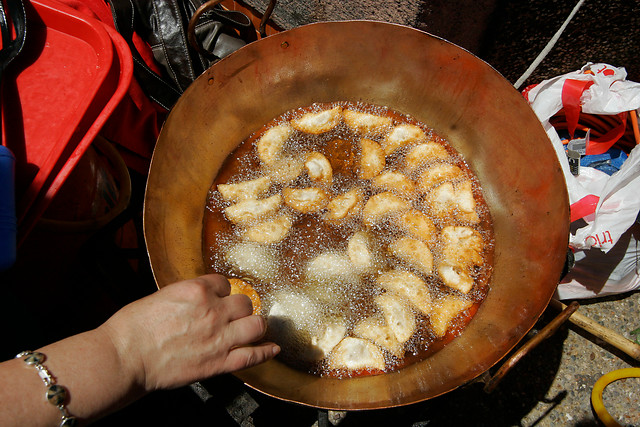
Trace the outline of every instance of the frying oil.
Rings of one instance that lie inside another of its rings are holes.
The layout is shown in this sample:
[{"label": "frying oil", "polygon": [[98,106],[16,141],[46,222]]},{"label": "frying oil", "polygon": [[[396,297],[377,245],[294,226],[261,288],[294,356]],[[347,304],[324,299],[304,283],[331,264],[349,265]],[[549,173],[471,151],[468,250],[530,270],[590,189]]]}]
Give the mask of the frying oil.
[{"label": "frying oil", "polygon": [[[366,227],[360,214],[337,221],[327,221],[324,216],[326,210],[310,213],[301,213],[283,204],[280,211],[293,218],[293,226],[282,241],[272,244],[261,244],[242,241],[242,228],[227,220],[223,210],[232,203],[223,200],[216,188],[218,184],[242,182],[275,172],[262,164],[256,153],[256,143],[269,128],[286,123],[306,113],[325,110],[337,106],[391,118],[394,125],[405,123],[419,126],[430,141],[440,143],[451,156],[447,161],[461,168],[473,185],[473,194],[480,222],[471,226],[482,235],[484,263],[473,270],[474,288],[464,296],[475,304],[455,318],[444,337],[436,337],[431,328],[429,318],[417,310],[413,310],[419,326],[405,345],[405,357],[397,357],[384,350],[387,372],[424,359],[459,334],[470,320],[487,293],[492,264],[493,238],[490,216],[478,181],[460,155],[432,129],[410,117],[383,107],[359,103],[340,102],[329,104],[316,104],[287,112],[266,125],[243,142],[228,156],[213,183],[206,208],[204,224],[204,253],[208,271],[245,279],[251,283],[260,296],[264,315],[272,311],[281,315],[271,318],[269,338],[279,343],[283,350],[280,357],[292,366],[320,375],[350,376],[372,374],[377,371],[340,372],[328,371],[321,353],[310,351],[310,342],[321,326],[339,319],[346,327],[346,336],[351,335],[357,323],[368,316],[381,316],[372,299],[383,292],[374,280],[383,272],[395,267],[408,270],[425,280],[435,302],[438,296],[457,292],[445,286],[436,273],[427,275],[386,254],[387,246],[405,234],[391,218]],[[369,180],[358,178],[360,137],[342,121],[334,129],[318,135],[294,131],[283,145],[281,157],[287,160],[290,176],[274,180],[265,197],[281,194],[284,187],[301,188],[320,186],[311,180],[300,166],[309,152],[321,152],[330,162],[333,174],[332,182],[324,188],[331,198],[357,187],[363,190],[364,201],[383,190],[374,188]],[[371,269],[360,271],[350,266],[346,252],[349,238],[359,232],[367,233],[373,243],[368,248],[375,261]],[[402,147],[385,158],[385,171],[402,171],[404,157],[409,147]],[[408,200],[412,207],[431,216],[423,194],[414,193]],[[437,240],[429,245],[437,267],[442,255],[442,244]],[[448,217],[446,222],[433,218],[438,229],[446,225],[459,225]],[[422,170],[418,169],[407,176],[414,181]],[[366,136],[380,143],[383,136]],[[422,169],[430,167],[426,162]]]}]

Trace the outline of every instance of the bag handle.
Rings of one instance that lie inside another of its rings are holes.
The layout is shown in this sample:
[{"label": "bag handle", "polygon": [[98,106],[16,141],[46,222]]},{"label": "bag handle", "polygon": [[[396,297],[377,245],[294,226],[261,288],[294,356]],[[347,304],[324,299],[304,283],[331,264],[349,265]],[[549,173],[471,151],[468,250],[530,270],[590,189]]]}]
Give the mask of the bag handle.
[{"label": "bag handle", "polygon": [[197,40],[195,32],[196,27],[201,17],[213,9],[213,8],[224,0],[210,0],[199,7],[192,16],[189,22],[187,36],[189,42],[194,49],[202,56],[210,60],[215,60],[216,56],[211,52],[204,48]]},{"label": "bag handle", "polygon": [[[567,123],[567,129],[573,139],[582,109],[580,99],[584,91],[590,88],[595,82],[586,80],[566,79],[562,87],[561,97]],[[586,149],[586,154],[591,155],[602,154],[606,152],[624,135],[626,126],[627,116],[627,112],[623,112],[616,115],[621,122],[605,134],[598,138],[591,138]]]},{"label": "bag handle", "polygon": [[133,1],[127,0],[108,0],[111,9],[115,27],[117,31],[121,34],[127,43],[131,51],[134,64],[134,76],[147,95],[154,101],[166,110],[170,110],[181,94],[175,87],[153,71],[146,63],[137,49],[133,41],[135,13]]},{"label": "bag handle", "polygon": [[[196,28],[202,16],[208,13],[213,13],[220,21],[237,29],[243,39],[248,42],[257,40],[257,35],[250,19],[244,13],[216,8],[223,0],[209,0],[198,8],[192,16],[189,22],[187,33],[187,38],[191,46],[202,56],[210,60],[218,59],[215,55],[200,44],[196,35]],[[259,33],[262,38],[266,37],[266,24],[270,17],[276,4],[276,0],[270,0],[266,10],[261,20],[259,28]]]}]

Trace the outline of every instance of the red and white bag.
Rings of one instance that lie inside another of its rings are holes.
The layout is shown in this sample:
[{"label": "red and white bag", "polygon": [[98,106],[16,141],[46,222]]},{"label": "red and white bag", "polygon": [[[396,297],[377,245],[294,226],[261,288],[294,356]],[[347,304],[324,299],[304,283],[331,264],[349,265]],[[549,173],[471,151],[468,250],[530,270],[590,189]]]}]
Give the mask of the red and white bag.
[{"label": "red and white bag", "polygon": [[583,116],[606,117],[612,125],[608,130],[591,139],[586,148],[586,154],[602,154],[618,143],[625,134],[635,131],[635,140],[639,138],[637,130],[637,111],[640,107],[640,83],[626,81],[626,70],[606,64],[587,63],[582,69],[544,81],[524,91],[524,95],[542,123],[556,151],[565,176],[571,207],[572,232],[569,238],[570,246],[575,250],[576,265],[558,287],[558,297],[562,299],[595,297],[619,293],[640,288],[640,278],[637,259],[639,253],[635,234],[631,228],[636,222],[640,209],[640,149],[634,144],[628,147],[628,157],[617,172],[610,176],[593,168],[581,167],[578,177],[571,174],[566,152],[557,130],[558,116],[562,116],[562,122],[569,134],[573,135]]}]

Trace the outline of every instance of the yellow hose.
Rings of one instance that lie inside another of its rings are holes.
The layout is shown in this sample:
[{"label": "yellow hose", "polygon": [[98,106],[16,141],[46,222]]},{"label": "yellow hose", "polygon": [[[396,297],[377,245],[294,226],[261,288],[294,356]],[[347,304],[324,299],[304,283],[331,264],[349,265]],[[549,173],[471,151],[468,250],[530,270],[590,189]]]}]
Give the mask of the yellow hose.
[{"label": "yellow hose", "polygon": [[592,406],[597,416],[606,427],[621,427],[621,425],[615,420],[611,416],[606,409],[603,402],[603,392],[606,386],[615,381],[626,378],[640,377],[640,368],[626,368],[610,372],[602,376],[593,386],[591,397]]}]

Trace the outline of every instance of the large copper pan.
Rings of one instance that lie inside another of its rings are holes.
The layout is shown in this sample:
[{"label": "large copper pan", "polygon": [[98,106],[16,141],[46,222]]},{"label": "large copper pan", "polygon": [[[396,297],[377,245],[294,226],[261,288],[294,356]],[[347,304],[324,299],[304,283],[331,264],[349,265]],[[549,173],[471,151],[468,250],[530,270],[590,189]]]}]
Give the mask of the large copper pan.
[{"label": "large copper pan", "polygon": [[540,123],[519,93],[491,67],[466,51],[443,40],[410,28],[378,22],[359,21],[313,24],[268,37],[243,48],[210,68],[192,84],[175,105],[158,140],[150,170],[145,203],[145,237],[152,267],[159,287],[205,273],[202,255],[202,223],[207,192],[225,157],[243,140],[269,120],[290,109],[318,102],[349,100],[383,105],[411,115],[433,127],[462,153],[481,182],[495,225],[495,264],[489,295],[463,334],[431,358],[393,373],[370,377],[340,380],[310,376],[274,361],[236,374],[250,386],[276,398],[328,409],[359,410],[405,405],[441,395],[473,379],[494,365],[519,342],[547,306],[562,271],[567,246],[569,218],[568,199],[559,163]]}]

